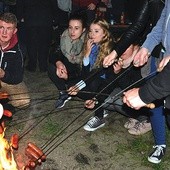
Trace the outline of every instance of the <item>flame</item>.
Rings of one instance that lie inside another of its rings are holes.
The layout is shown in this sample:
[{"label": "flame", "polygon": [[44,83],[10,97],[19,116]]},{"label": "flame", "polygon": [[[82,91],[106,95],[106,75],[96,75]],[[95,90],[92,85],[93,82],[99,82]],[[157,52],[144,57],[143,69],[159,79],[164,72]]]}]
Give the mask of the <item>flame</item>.
[{"label": "flame", "polygon": [[0,170],[18,170],[17,167],[17,165],[14,159],[13,150],[11,146],[9,145],[8,141],[4,138],[5,128],[4,129],[3,133],[0,134]]}]

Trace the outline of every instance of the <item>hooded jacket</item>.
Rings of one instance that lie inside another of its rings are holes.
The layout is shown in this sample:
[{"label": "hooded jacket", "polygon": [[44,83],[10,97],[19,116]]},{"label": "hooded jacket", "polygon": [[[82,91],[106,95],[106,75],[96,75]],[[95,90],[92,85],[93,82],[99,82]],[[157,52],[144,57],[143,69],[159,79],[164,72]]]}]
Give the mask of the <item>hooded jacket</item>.
[{"label": "hooded jacket", "polygon": [[20,45],[19,45],[17,36],[18,35],[14,34],[11,40],[9,45],[6,49],[0,50],[0,68],[4,70],[5,72],[5,76],[2,78],[1,79],[2,82],[13,85],[13,84],[17,84],[22,82],[23,80],[23,74],[24,58],[24,54],[21,49]]}]

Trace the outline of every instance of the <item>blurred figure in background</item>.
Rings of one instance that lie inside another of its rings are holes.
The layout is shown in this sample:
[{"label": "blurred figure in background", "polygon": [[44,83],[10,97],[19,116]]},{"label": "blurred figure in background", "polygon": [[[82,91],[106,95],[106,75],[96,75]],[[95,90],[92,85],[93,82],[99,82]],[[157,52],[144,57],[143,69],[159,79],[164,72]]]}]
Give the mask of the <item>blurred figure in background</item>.
[{"label": "blurred figure in background", "polygon": [[97,0],[72,0],[72,13],[76,12],[77,11],[82,12],[85,16],[86,14],[87,19],[87,23],[88,25],[95,19],[96,7],[99,1]]},{"label": "blurred figure in background", "polygon": [[52,28],[55,14],[57,13],[56,9],[58,9],[57,2],[56,0],[36,0],[32,1],[28,0],[17,0],[17,16],[18,20],[24,24],[26,41],[25,41],[28,53],[28,62],[26,68],[27,70],[31,72],[35,72],[38,64],[40,72],[46,72],[47,70],[47,60],[49,55],[49,51],[52,38]]}]

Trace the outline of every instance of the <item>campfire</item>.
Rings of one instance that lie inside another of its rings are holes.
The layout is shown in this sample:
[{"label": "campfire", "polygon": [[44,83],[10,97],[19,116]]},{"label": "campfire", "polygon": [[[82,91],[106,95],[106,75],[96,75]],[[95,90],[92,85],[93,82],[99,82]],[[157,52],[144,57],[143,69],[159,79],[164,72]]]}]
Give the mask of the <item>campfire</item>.
[{"label": "campfire", "polygon": [[5,130],[7,128],[3,127],[4,125],[2,124],[4,124],[2,121],[1,126],[1,127],[5,128],[4,129],[3,133],[0,134],[0,170],[15,170],[19,169],[17,167],[17,165],[14,159],[13,151],[12,147],[7,140],[7,139],[4,138]]},{"label": "campfire", "polygon": [[[5,131],[6,129],[4,121],[2,121],[0,120],[1,121],[0,124],[0,170],[19,170],[19,169],[16,162],[14,158],[14,154],[13,153],[14,149],[18,149],[19,136],[16,134],[12,135],[10,143],[5,137]],[[27,165],[22,167],[22,170],[31,170],[36,168],[36,165],[39,165],[46,160],[46,157],[40,148],[39,148],[34,144],[30,142],[29,142],[27,147],[25,150],[25,154],[29,159]],[[0,119],[1,119],[3,115],[4,115],[11,118],[12,114],[10,111],[6,110],[5,111],[0,103]]]},{"label": "campfire", "polygon": [[[13,144],[8,142],[8,140],[4,138],[5,134],[5,125],[3,121],[1,121],[0,124],[0,170],[18,170],[17,165],[14,159],[13,150],[12,146]],[[5,113],[5,115],[7,114],[8,116],[12,116],[9,111],[4,111],[2,106],[0,103],[0,120]],[[11,142],[13,142],[14,136],[10,139],[12,139]],[[16,134],[15,137],[16,139]]]}]

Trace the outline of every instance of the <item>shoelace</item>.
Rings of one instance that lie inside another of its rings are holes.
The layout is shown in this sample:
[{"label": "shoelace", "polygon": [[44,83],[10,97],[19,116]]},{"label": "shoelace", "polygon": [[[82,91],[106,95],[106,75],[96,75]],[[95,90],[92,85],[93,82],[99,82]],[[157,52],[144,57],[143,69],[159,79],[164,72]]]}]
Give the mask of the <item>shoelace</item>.
[{"label": "shoelace", "polygon": [[161,153],[164,154],[163,150],[164,148],[162,146],[157,145],[153,146],[154,150],[156,148],[155,152],[151,155],[155,156],[159,156]]},{"label": "shoelace", "polygon": [[140,127],[145,128],[146,128],[145,124],[143,124],[147,122],[137,122],[134,127],[136,130],[136,131],[140,129]]},{"label": "shoelace", "polygon": [[[130,119],[126,122],[127,126],[128,126],[133,123],[133,119],[129,118]],[[136,121],[135,125],[137,123]]]},{"label": "shoelace", "polygon": [[98,120],[99,119],[95,117],[91,120],[90,119],[90,123],[89,121],[88,124],[91,128]]}]

